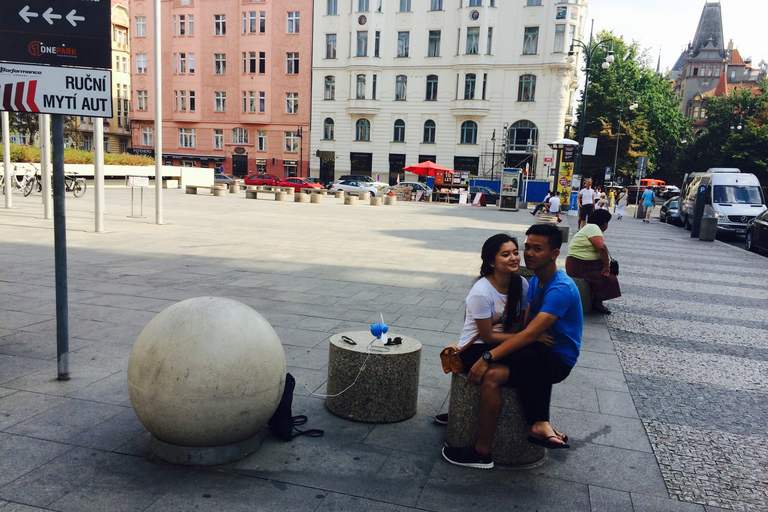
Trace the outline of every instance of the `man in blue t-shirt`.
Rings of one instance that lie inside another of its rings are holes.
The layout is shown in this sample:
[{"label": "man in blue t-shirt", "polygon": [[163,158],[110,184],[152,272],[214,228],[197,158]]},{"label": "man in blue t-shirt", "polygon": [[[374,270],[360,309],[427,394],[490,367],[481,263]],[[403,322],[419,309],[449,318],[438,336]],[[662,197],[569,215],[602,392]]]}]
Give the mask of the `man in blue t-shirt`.
[{"label": "man in blue t-shirt", "polygon": [[654,208],[655,204],[655,195],[650,185],[648,185],[642,195],[644,214],[643,223],[650,223],[650,215]]},{"label": "man in blue t-shirt", "polygon": [[485,353],[472,367],[468,375],[469,382],[481,386],[481,397],[478,440],[475,445],[467,448],[443,447],[443,456],[451,464],[486,469],[494,467],[490,449],[502,408],[501,386],[508,385],[518,389],[529,433],[528,441],[548,448],[569,448],[567,436],[554,430],[548,421],[552,385],[562,381],[568,376],[579,355],[583,323],[583,314],[579,292],[573,280],[562,270],[558,270],[556,263],[562,243],[562,234],[553,224],[532,225],[526,233],[524,256],[526,267],[534,272],[528,291],[529,305],[525,317],[525,328]]}]

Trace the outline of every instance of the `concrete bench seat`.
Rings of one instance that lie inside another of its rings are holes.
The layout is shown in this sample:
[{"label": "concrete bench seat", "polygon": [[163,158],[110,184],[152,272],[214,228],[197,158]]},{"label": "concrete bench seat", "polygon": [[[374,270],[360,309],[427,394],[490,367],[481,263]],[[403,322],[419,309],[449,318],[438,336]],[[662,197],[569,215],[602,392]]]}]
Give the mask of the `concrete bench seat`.
[{"label": "concrete bench seat", "polygon": [[288,195],[293,195],[288,193],[281,188],[276,188],[271,190],[265,189],[252,189],[246,190],[246,199],[258,199],[258,194],[269,194],[273,195],[275,201],[285,201]]},{"label": "concrete bench seat", "polygon": [[199,194],[201,190],[205,190],[210,191],[216,196],[221,196],[225,195],[226,189],[226,185],[215,185],[211,186],[193,185],[185,185],[185,194]]},{"label": "concrete bench seat", "polygon": [[[544,462],[546,455],[546,448],[527,442],[528,430],[517,390],[509,387],[502,387],[503,405],[497,428],[494,435],[491,452],[495,464],[512,467],[532,467]],[[469,384],[466,374],[452,374],[449,408],[449,416],[445,442],[454,447],[463,447],[472,446],[476,443],[479,430],[480,386]]]},{"label": "concrete bench seat", "polygon": [[[567,243],[569,239],[569,226],[565,223],[558,223],[556,215],[552,213],[541,211],[536,219],[535,224],[551,224],[556,225],[561,232],[563,237],[563,242]],[[561,216],[563,215],[561,212]]]}]

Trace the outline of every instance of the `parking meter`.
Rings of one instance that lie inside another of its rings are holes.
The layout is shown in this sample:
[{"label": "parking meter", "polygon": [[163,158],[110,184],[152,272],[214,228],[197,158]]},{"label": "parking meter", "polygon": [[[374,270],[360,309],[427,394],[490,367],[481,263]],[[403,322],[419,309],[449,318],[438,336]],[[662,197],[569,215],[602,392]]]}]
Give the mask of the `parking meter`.
[{"label": "parking meter", "polygon": [[691,235],[692,238],[698,238],[701,224],[701,221],[705,205],[708,204],[708,189],[707,185],[701,184],[698,188],[695,199]]}]

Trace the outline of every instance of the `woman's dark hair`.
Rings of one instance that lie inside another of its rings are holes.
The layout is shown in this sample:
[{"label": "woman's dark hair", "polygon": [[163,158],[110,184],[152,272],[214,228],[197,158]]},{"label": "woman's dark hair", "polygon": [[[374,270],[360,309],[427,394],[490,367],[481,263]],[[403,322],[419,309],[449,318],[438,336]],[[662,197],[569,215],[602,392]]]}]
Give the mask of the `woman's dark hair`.
[{"label": "woman's dark hair", "polygon": [[[518,319],[522,313],[521,309],[522,299],[522,277],[513,273],[508,286],[508,291],[503,324],[504,331],[508,332]],[[481,253],[482,264],[480,270],[480,278],[492,275],[494,271],[492,265],[495,261],[495,257],[499,253],[501,246],[508,242],[512,242],[519,249],[519,245],[516,238],[504,233],[500,233],[487,239],[482,248]]]},{"label": "woman's dark hair", "polygon": [[591,224],[601,225],[606,223],[610,221],[612,217],[611,213],[607,210],[603,209],[599,209],[590,214],[588,218],[588,223]]}]

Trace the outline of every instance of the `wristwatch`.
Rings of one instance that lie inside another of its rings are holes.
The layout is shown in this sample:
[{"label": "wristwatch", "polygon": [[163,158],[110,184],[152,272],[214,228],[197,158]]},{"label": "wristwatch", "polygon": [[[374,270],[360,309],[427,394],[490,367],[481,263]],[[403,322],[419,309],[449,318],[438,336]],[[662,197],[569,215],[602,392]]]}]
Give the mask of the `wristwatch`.
[{"label": "wristwatch", "polygon": [[493,362],[493,358],[492,354],[488,351],[487,351],[482,354],[482,356],[483,360],[489,364],[492,364]]}]

